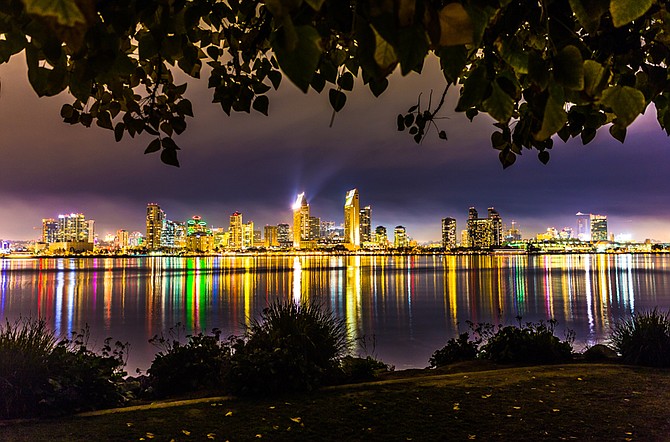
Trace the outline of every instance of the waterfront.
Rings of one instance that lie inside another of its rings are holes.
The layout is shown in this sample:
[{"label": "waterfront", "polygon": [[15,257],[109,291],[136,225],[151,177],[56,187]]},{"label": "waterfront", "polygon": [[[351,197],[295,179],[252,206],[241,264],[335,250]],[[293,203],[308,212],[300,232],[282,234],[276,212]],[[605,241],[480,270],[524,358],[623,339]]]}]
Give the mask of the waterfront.
[{"label": "waterfront", "polygon": [[612,322],[635,311],[670,307],[670,257],[663,255],[516,255],[296,256],[274,255],[207,257],[78,258],[6,259],[0,261],[0,317],[13,320],[21,316],[42,316],[59,335],[90,325],[93,338],[99,343],[107,336],[131,343],[128,371],[132,374],[136,366],[146,370],[156,350],[147,340],[180,322],[188,333],[221,328],[223,336],[243,333],[244,325],[274,299],[308,300],[326,305],[345,321],[350,334],[355,337],[367,336],[367,351],[400,369],[426,366],[431,353],[449,338],[466,329],[465,320],[512,323],[518,315],[525,321],[554,318],[562,331],[567,326],[577,333],[577,346],[604,341]]}]

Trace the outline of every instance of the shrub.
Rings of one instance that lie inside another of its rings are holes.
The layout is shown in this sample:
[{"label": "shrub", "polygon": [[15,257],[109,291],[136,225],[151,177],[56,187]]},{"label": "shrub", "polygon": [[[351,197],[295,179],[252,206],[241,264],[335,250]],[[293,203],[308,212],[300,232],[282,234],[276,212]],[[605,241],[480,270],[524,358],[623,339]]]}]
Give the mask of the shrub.
[{"label": "shrub", "polygon": [[53,414],[116,405],[124,400],[119,391],[119,384],[123,375],[125,345],[118,342],[113,350],[108,339],[100,355],[87,348],[89,333],[88,328],[73,334],[71,339],[57,340],[53,331],[49,330],[42,319],[21,319],[11,324],[8,320],[4,327],[0,326],[0,417],[27,417],[42,414]]},{"label": "shrub", "polygon": [[479,342],[470,340],[470,336],[468,332],[460,334],[458,338],[451,338],[442,349],[436,350],[429,359],[430,367],[439,367],[462,361],[475,360],[478,354],[478,346]]},{"label": "shrub", "polygon": [[312,390],[321,385],[338,367],[340,361],[348,345],[348,340],[345,324],[332,313],[315,304],[298,304],[290,303],[274,303],[264,309],[259,318],[252,321],[243,340],[239,339],[233,344],[234,352],[231,359],[231,368],[229,373],[230,385],[234,393],[243,394],[269,395],[283,392]]},{"label": "shrub", "polygon": [[535,323],[529,323],[521,324],[521,318],[517,318],[519,322],[519,326],[510,326],[500,327],[489,336],[486,336],[486,342],[480,349],[480,357],[500,363],[537,364],[565,362],[572,358],[572,345],[574,341],[574,332],[569,331],[565,340],[561,341],[554,333],[557,322],[551,319],[547,324],[543,321]]},{"label": "shrub", "polygon": [[341,377],[334,379],[335,383],[353,383],[373,380],[381,374],[393,371],[394,367],[383,362],[370,355],[363,357],[359,357],[347,355],[340,362]]},{"label": "shrub", "polygon": [[637,313],[631,317],[620,321],[615,324],[610,335],[611,342],[615,349],[621,354],[624,361],[631,364],[659,367],[670,367],[670,317],[668,312],[660,312],[656,308],[651,311]]},{"label": "shrub", "polygon": [[223,388],[224,372],[228,368],[231,354],[231,346],[227,343],[220,340],[220,330],[214,328],[211,335],[199,334],[186,336],[187,341],[184,345],[180,341],[181,324],[177,324],[174,328],[170,329],[168,339],[161,334],[153,337],[150,342],[160,349],[153,361],[148,371],[150,385],[155,395],[161,397],[210,388]]}]

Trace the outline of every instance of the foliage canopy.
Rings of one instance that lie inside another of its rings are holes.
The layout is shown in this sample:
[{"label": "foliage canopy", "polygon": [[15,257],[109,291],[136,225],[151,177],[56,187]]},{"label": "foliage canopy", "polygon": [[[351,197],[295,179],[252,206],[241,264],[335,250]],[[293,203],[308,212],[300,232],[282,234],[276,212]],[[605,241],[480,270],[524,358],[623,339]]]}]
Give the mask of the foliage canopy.
[{"label": "foliage canopy", "polygon": [[[555,133],[564,141],[577,136],[585,144],[593,140],[598,129],[607,125],[612,136],[623,143],[627,128],[653,101],[661,128],[670,134],[668,63],[670,55],[670,19],[667,1],[655,0],[341,0],[7,0],[0,3],[0,63],[25,50],[30,84],[39,96],[53,96],[67,89],[75,101],[62,107],[61,116],[67,124],[97,125],[113,131],[116,140],[146,132],[153,137],[144,153],[160,152],[162,162],[178,166],[175,134],[182,134],[194,112],[186,94],[187,84],[176,84],[172,73],[178,70],[199,79],[204,64],[209,65],[208,86],[225,113],[255,111],[268,115],[268,91],[278,88],[284,75],[301,90],[326,91],[334,111],[341,111],[358,78],[377,96],[386,90],[391,72],[421,72],[427,55],[438,56],[445,81],[445,91],[438,103],[412,106],[406,114],[398,116],[398,130],[407,130],[419,143],[434,124],[449,86],[459,87],[460,96],[456,109],[471,118],[486,112],[496,121],[491,141],[504,167],[510,166],[523,149],[537,150],[540,161],[547,162]],[[447,139],[446,131],[437,131],[441,139]]]}]

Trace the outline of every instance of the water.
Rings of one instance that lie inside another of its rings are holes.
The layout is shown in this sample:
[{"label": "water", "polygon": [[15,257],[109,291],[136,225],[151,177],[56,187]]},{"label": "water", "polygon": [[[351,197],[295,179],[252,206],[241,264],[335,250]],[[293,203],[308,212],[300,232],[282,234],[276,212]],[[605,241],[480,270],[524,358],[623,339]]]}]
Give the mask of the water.
[{"label": "water", "polygon": [[0,318],[43,317],[60,336],[90,325],[92,338],[99,346],[107,336],[131,343],[128,371],[148,368],[157,350],[147,340],[180,322],[188,333],[221,328],[223,336],[243,333],[245,325],[273,300],[310,300],[327,306],[344,319],[351,336],[366,337],[367,348],[355,350],[372,354],[399,369],[427,366],[430,355],[450,338],[467,329],[466,321],[502,323],[516,323],[515,317],[522,316],[524,322],[552,318],[558,320],[560,335],[566,327],[576,331],[578,346],[604,341],[613,322],[636,311],[670,307],[670,257],[661,255],[449,256],[257,256],[182,258],[171,257],[111,258],[0,259]]}]

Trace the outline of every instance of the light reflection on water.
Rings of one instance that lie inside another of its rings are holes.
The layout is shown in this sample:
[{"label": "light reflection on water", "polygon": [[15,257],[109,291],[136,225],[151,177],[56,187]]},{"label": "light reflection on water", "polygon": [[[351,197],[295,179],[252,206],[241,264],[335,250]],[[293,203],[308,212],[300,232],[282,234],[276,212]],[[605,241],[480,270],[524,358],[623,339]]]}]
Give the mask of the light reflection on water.
[{"label": "light reflection on water", "polygon": [[[88,323],[99,344],[107,336],[131,343],[129,373],[136,367],[147,368],[156,350],[146,341],[153,336],[180,322],[189,333],[221,328],[224,336],[243,333],[244,326],[274,299],[314,301],[327,306],[343,319],[351,336],[368,338],[368,351],[399,368],[426,366],[430,354],[449,338],[466,329],[465,321],[503,323],[513,323],[518,315],[525,321],[555,318],[562,329],[566,327],[576,330],[579,345],[604,341],[612,322],[635,311],[670,307],[670,257],[649,255],[585,255],[497,256],[278,256],[52,259],[0,260],[0,317],[13,320],[21,316],[42,316],[59,335],[80,329]],[[374,335],[377,347],[370,346]]]}]

